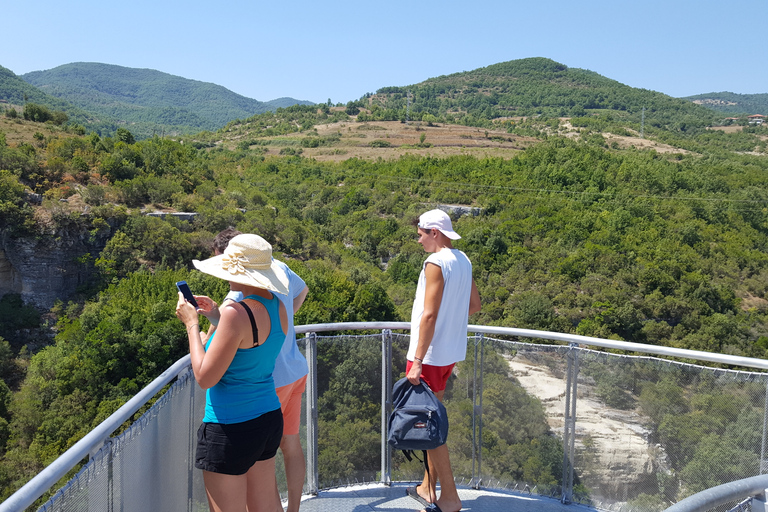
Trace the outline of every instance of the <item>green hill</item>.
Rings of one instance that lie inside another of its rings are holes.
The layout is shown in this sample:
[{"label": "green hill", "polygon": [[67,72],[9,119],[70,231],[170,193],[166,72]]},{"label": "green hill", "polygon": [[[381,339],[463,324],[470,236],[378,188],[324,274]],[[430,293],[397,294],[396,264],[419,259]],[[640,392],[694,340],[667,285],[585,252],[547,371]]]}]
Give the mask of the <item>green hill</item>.
[{"label": "green hill", "polygon": [[408,86],[382,88],[366,102],[370,105],[386,109],[404,109],[410,94],[411,112],[416,115],[427,113],[463,124],[479,124],[480,121],[507,117],[529,116],[574,117],[597,111],[613,111],[620,117],[630,121],[640,122],[645,108],[645,119],[670,128],[679,123],[706,125],[714,119],[711,111],[687,101],[649,90],[633,88],[587,70],[569,67],[546,58],[529,58],[501,63],[470,71],[432,78],[420,83]]},{"label": "green hill", "polygon": [[69,102],[51,95],[28,83],[8,69],[0,66],[0,100],[10,106],[22,106],[27,103],[33,103],[43,105],[53,110],[65,112],[69,118],[70,123],[89,124],[95,122],[94,118],[82,109],[78,108]]},{"label": "green hill", "polygon": [[701,105],[714,111],[726,114],[738,115],[741,114],[751,115],[756,114],[768,115],[768,94],[737,94],[728,92],[709,93],[685,97],[684,99]]},{"label": "green hill", "polygon": [[129,130],[138,138],[144,138],[156,133],[193,133],[205,130],[215,130],[236,119],[248,117],[284,106],[310,103],[284,97],[267,103],[244,97],[218,85],[188,79],[149,69],[138,69],[98,63],[70,63],[50,70],[30,72],[22,76],[25,81],[54,97],[63,99],[83,109],[104,118],[116,119],[128,125]]}]

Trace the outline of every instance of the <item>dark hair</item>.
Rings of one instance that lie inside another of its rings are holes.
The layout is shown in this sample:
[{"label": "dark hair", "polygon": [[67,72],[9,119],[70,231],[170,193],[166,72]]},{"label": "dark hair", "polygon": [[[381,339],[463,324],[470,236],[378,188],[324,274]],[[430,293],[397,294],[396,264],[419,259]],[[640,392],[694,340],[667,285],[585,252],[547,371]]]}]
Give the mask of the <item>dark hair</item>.
[{"label": "dark hair", "polygon": [[417,218],[412,219],[411,224],[418,229],[423,229],[421,230],[428,234],[431,233],[431,232],[433,228],[421,228],[419,225],[420,221],[420,217],[415,217]]},{"label": "dark hair", "polygon": [[238,235],[243,233],[230,225],[229,227],[223,230],[216,235],[213,241],[213,250],[215,254],[222,254],[225,250],[231,239]]}]

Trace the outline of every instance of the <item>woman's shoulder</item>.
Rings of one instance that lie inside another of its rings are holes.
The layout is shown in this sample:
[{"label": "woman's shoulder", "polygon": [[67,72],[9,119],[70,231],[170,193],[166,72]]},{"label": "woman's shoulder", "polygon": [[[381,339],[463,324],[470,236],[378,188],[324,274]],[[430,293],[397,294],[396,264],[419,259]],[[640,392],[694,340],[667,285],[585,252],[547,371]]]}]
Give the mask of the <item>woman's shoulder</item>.
[{"label": "woman's shoulder", "polygon": [[228,301],[222,305],[220,312],[221,318],[220,322],[228,320],[229,321],[237,321],[241,316],[245,314],[243,307],[246,306],[242,301],[234,302],[236,301]]}]

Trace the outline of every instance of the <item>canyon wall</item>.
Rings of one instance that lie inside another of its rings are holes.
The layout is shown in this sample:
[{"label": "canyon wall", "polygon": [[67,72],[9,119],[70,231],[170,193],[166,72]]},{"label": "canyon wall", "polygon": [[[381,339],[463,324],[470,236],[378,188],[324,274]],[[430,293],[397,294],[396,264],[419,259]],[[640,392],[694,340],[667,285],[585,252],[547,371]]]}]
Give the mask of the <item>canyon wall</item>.
[{"label": "canyon wall", "polygon": [[50,309],[57,299],[65,301],[75,293],[79,287],[89,282],[94,276],[94,261],[106,244],[112,233],[112,228],[94,236],[84,228],[74,228],[71,230],[63,229],[52,235],[39,235],[35,237],[15,238],[5,233],[0,234],[0,297],[9,293],[20,294],[24,302],[43,311]]}]

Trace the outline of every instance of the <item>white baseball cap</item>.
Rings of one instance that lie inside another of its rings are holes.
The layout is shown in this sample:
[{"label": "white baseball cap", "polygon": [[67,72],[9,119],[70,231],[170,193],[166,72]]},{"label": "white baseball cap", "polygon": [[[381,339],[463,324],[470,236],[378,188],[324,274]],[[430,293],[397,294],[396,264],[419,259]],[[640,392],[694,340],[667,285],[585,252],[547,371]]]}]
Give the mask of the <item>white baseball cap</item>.
[{"label": "white baseball cap", "polygon": [[456,240],[462,238],[452,228],[452,223],[450,218],[443,210],[435,209],[422,214],[419,218],[418,227],[424,229],[437,229],[447,237],[452,240]]}]

